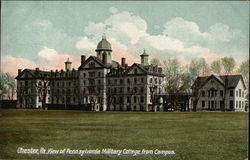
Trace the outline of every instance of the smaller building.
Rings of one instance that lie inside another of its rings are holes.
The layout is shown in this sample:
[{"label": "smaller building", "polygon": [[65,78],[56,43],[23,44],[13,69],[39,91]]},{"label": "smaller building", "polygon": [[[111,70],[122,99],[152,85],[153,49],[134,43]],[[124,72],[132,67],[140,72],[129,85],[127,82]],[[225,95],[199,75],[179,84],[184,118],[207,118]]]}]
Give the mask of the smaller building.
[{"label": "smaller building", "polygon": [[244,112],[245,110],[245,96],[244,96],[246,88],[243,79],[241,75],[232,75],[220,76],[212,75],[210,76],[202,77],[198,77],[195,81],[192,87],[192,109],[195,110],[210,110],[214,111],[218,110],[223,111],[227,111]]}]

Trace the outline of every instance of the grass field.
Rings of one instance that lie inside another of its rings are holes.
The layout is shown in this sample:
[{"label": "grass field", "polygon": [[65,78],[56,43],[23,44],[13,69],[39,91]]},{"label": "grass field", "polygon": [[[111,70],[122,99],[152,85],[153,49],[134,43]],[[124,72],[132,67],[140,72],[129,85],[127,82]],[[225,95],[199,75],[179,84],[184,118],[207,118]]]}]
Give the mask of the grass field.
[{"label": "grass field", "polygon": [[[247,158],[248,132],[248,113],[201,112],[193,113],[195,112],[186,113],[182,112],[166,113],[125,112],[94,112],[72,111],[50,111],[28,110],[0,110],[0,159],[96,159],[130,159],[134,160],[139,159],[172,159],[177,160],[181,159],[188,160],[217,160],[221,159],[226,160],[242,160]],[[124,156],[120,157],[102,156],[83,156],[43,155],[33,155],[17,154],[17,147],[30,148],[38,148],[42,147],[47,148],[62,149],[66,148],[75,149],[94,149],[98,148],[129,149],[146,149],[175,150],[176,156],[171,158],[161,157]]]}]

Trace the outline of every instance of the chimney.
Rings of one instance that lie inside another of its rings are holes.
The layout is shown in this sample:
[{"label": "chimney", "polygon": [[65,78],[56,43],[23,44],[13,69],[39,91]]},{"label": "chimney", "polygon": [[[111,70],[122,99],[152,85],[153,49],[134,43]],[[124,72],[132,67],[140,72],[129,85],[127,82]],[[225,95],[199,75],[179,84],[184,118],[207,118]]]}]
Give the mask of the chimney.
[{"label": "chimney", "polygon": [[20,69],[18,69],[18,75],[23,71]]},{"label": "chimney", "polygon": [[122,57],[124,58],[121,58],[121,66],[124,67],[125,67],[126,58]]},{"label": "chimney", "polygon": [[81,64],[83,64],[85,62],[86,58],[86,56],[85,55],[81,55]]},{"label": "chimney", "polygon": [[39,67],[35,68],[36,72],[39,72],[39,68],[37,68]]}]

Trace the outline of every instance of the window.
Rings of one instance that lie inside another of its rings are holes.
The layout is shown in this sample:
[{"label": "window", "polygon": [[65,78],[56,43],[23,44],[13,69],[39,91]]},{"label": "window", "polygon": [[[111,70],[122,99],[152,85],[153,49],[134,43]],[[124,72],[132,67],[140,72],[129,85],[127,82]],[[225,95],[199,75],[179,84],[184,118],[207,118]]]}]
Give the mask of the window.
[{"label": "window", "polygon": [[140,98],[142,104],[144,101],[144,96],[141,96],[141,100]]},{"label": "window", "polygon": [[83,73],[83,77],[85,78],[86,77],[86,73]]},{"label": "window", "polygon": [[220,96],[223,97],[223,90],[220,90]]},{"label": "window", "polygon": [[241,101],[239,101],[239,108],[241,108]]},{"label": "window", "polygon": [[108,84],[111,84],[111,82],[109,78],[108,80]]},{"label": "window", "polygon": [[144,78],[141,78],[141,83],[144,83]]},{"label": "window", "polygon": [[120,91],[121,94],[123,92],[123,88],[121,86]]},{"label": "window", "polygon": [[62,103],[64,103],[64,98],[62,98]]},{"label": "window", "polygon": [[115,79],[114,82],[114,84],[117,84],[117,79]]},{"label": "window", "polygon": [[95,78],[95,72],[89,72],[89,77],[91,78]]},{"label": "window", "polygon": [[137,93],[137,87],[134,87],[134,93]]},{"label": "window", "polygon": [[205,97],[205,91],[202,91],[202,97]]},{"label": "window", "polygon": [[50,90],[48,90],[48,94],[50,94]]},{"label": "window", "polygon": [[236,91],[236,97],[238,97],[238,91]]},{"label": "window", "polygon": [[100,85],[101,84],[101,80],[98,80],[98,84]]},{"label": "window", "polygon": [[233,110],[234,106],[234,101],[232,100],[230,100],[230,109]]},{"label": "window", "polygon": [[142,88],[140,89],[142,94],[144,91],[144,87],[140,87]]},{"label": "window", "polygon": [[119,97],[119,103],[123,103],[123,97]]},{"label": "window", "polygon": [[128,77],[127,82],[129,85],[130,83],[130,79]]},{"label": "window", "polygon": [[202,106],[204,109],[205,105],[205,101],[202,101]]},{"label": "window", "polygon": [[230,96],[232,97],[234,95],[233,90],[230,90]]},{"label": "window", "polygon": [[134,103],[138,102],[137,101],[137,97],[135,95],[134,97]]},{"label": "window", "polygon": [[101,77],[101,72],[98,72],[98,77]]},{"label": "window", "polygon": [[161,79],[159,79],[159,84],[161,84]]},{"label": "window", "polygon": [[130,87],[128,87],[127,90],[128,94],[130,91]]},{"label": "window", "polygon": [[220,106],[222,109],[223,105],[223,101],[220,101]]},{"label": "window", "polygon": [[114,89],[114,93],[116,93],[117,89],[115,87]]},{"label": "window", "polygon": [[241,97],[241,89],[239,89],[239,97]]},{"label": "window", "polygon": [[155,78],[155,84],[157,84],[157,78]]},{"label": "window", "polygon": [[131,97],[127,96],[127,103],[128,103],[132,102],[130,100],[130,98]]},{"label": "window", "polygon": [[138,83],[137,82],[137,78],[134,78],[134,84]]},{"label": "window", "polygon": [[123,79],[120,79],[120,84],[123,84],[124,80],[123,82]]},{"label": "window", "polygon": [[210,97],[210,91],[208,89],[208,97]]},{"label": "window", "polygon": [[150,83],[154,82],[153,81],[152,77],[151,79],[150,77]]}]

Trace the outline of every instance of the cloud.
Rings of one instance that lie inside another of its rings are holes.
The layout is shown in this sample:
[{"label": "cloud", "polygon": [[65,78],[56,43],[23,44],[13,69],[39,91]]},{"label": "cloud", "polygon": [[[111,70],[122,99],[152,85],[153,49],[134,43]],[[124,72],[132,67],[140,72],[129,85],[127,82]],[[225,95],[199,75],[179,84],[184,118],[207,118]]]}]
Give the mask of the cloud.
[{"label": "cloud", "polygon": [[140,38],[146,34],[147,26],[147,25],[146,21],[141,18],[141,17],[133,15],[132,13],[125,11],[121,12],[118,12],[114,14],[113,14],[107,19],[103,22],[96,23],[92,22],[91,22],[85,27],[84,31],[86,35],[91,36],[99,36],[105,33],[111,37],[116,39],[122,42],[122,41],[126,42],[130,42],[130,44],[136,44],[139,40]]},{"label": "cloud", "polygon": [[121,58],[126,58],[126,62],[129,66],[130,65],[134,63],[139,63],[140,61],[140,59],[138,55],[132,51],[129,50],[128,47],[123,44],[122,44],[118,41],[112,38],[111,40],[110,38],[110,42],[112,45],[113,52],[112,53],[112,58],[118,62],[121,63]]},{"label": "cloud", "polygon": [[53,59],[57,58],[58,54],[56,50],[45,47],[44,46],[43,50],[42,50],[38,52],[38,56],[43,57],[41,58],[45,58],[45,59],[50,61],[51,60],[55,60]]},{"label": "cloud", "polygon": [[80,60],[78,59],[81,57],[77,57],[71,54],[59,53],[54,49],[49,48],[45,46],[42,50],[38,52],[38,56],[42,58],[40,64],[37,65],[41,66],[44,70],[47,70],[64,69],[64,62],[69,58],[72,63],[72,68],[78,68],[80,64]]},{"label": "cloud", "polygon": [[92,41],[87,38],[89,37],[84,36],[86,37],[81,38],[80,41],[79,40],[76,44],[76,48],[81,49],[91,50],[95,49],[96,45],[96,44],[92,42]]},{"label": "cloud", "polygon": [[[232,29],[227,25],[218,23],[211,26],[209,30],[205,32],[201,32],[198,24],[192,21],[188,21],[180,17],[176,17],[168,21],[164,24],[162,33],[155,35],[150,34],[147,30],[147,22],[142,18],[130,12],[124,11],[119,11],[112,6],[109,10],[112,14],[105,20],[98,22],[90,22],[84,29],[85,36],[76,44],[77,48],[82,49],[94,49],[93,47],[99,42],[103,33],[105,33],[113,48],[113,58],[120,63],[120,57],[130,57],[126,59],[131,63],[134,61],[138,62],[140,58],[138,50],[146,49],[151,58],[165,59],[171,57],[176,57],[184,64],[188,63],[191,59],[198,58],[205,58],[208,63],[211,63],[212,61],[228,55],[233,46],[239,45],[239,42],[234,42],[232,41],[244,38],[241,31]],[[157,25],[153,26],[158,31],[161,27]],[[244,52],[240,51],[238,52],[244,55]]]},{"label": "cloud", "polygon": [[172,20],[166,22],[163,26],[164,26],[163,34],[175,39],[183,40],[187,42],[188,41],[196,41],[200,39],[205,38],[207,35],[207,33],[202,33],[200,32],[199,27],[196,23],[191,21],[187,21],[180,17],[178,17],[171,19]]},{"label": "cloud", "polygon": [[22,69],[27,68],[34,69],[36,68],[36,64],[33,62],[27,59],[19,57],[7,56],[3,56],[2,59],[2,64],[0,65],[4,66],[2,68],[2,72],[8,72],[13,75],[16,76],[18,71],[18,69]]},{"label": "cloud", "polygon": [[54,49],[49,48],[45,46],[43,49],[38,52],[37,56],[38,56],[40,60],[39,63],[36,63],[28,59],[19,57],[9,56],[3,56],[2,59],[2,67],[3,65],[2,71],[4,72],[8,72],[15,76],[17,75],[18,68],[19,69],[34,69],[37,67],[38,67],[42,70],[51,71],[49,70],[54,70],[59,69],[57,70],[65,69],[65,67],[64,62],[69,58],[72,63],[72,68],[78,69],[77,68],[79,67],[80,63],[80,57],[77,57],[71,54],[59,53]]}]

